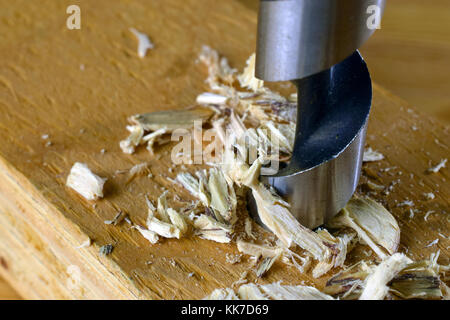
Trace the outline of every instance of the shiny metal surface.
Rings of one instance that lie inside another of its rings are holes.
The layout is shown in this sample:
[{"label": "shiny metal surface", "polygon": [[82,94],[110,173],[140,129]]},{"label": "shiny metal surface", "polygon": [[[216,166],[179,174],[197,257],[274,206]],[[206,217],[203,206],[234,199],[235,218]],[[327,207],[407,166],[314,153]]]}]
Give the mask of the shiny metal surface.
[{"label": "shiny metal surface", "polygon": [[[366,64],[357,50],[376,29],[368,27],[368,19],[373,13],[369,7],[378,6],[380,20],[385,4],[385,0],[262,0],[260,6],[256,63],[256,76],[266,81],[283,81],[292,80],[298,87],[297,129],[292,159],[287,167],[280,170],[277,175],[262,177],[263,182],[271,185],[290,203],[292,214],[305,226],[314,228],[324,223],[344,207],[354,192],[358,182],[361,169],[367,123],[371,106],[372,92],[371,80]],[[254,217],[256,210],[251,200],[249,206]]]},{"label": "shiny metal surface", "polygon": [[372,99],[372,88],[370,76],[366,64],[359,53],[355,52],[349,58],[327,70],[297,82],[299,93],[298,98],[299,108],[297,124],[297,130],[292,160],[287,167],[282,169],[274,176],[266,176],[261,178],[262,182],[272,185],[290,204],[292,213],[305,227],[314,228],[321,225],[343,208],[354,192],[358,183],[361,168],[364,149],[366,130]]},{"label": "shiny metal surface", "polygon": [[367,27],[374,12],[367,9],[375,4],[380,10],[380,15],[384,12],[385,0],[261,0],[259,9],[256,66],[256,77],[268,81],[285,81],[303,78],[327,69],[348,57],[357,49],[371,36],[375,29]]}]

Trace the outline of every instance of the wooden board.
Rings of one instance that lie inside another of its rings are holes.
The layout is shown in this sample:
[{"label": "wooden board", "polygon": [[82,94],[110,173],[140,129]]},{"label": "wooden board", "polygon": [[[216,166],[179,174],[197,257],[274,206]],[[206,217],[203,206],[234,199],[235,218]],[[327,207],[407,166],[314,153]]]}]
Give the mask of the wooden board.
[{"label": "wooden board", "polygon": [[[112,219],[119,210],[126,212],[134,223],[143,224],[146,216],[144,193],[155,200],[164,187],[173,188],[166,178],[171,176],[168,149],[160,150],[162,159],[151,158],[144,147],[133,156],[123,155],[117,143],[127,135],[125,128],[127,116],[137,113],[190,106],[197,94],[207,89],[205,84],[206,70],[194,62],[202,45],[207,44],[229,58],[232,65],[241,68],[249,54],[254,50],[256,22],[254,9],[238,1],[113,1],[75,1],[82,9],[82,30],[68,30],[65,26],[65,4],[58,1],[41,2],[17,1],[17,5],[9,6],[2,0],[0,28],[7,31],[0,51],[0,137],[3,142],[0,146],[0,272],[26,298],[132,298],[201,298],[217,287],[231,286],[249,266],[248,260],[234,266],[226,262],[226,253],[238,253],[234,245],[219,244],[195,238],[163,241],[153,246],[125,224],[114,226],[105,225],[104,220]],[[394,180],[401,179],[389,195],[375,195],[394,213],[402,228],[401,250],[414,259],[426,258],[437,249],[441,250],[440,264],[449,264],[449,231],[448,173],[447,168],[436,174],[427,174],[426,169],[448,156],[449,128],[419,114],[405,103],[380,87],[375,86],[373,107],[367,144],[386,155],[385,161],[366,165],[362,183],[369,177],[376,183],[387,185]],[[75,161],[85,162],[98,174],[108,178],[104,200],[93,203],[84,200],[63,185],[70,169]],[[269,275],[260,282],[278,281],[323,285],[326,278],[313,279],[310,274],[300,274],[294,269],[277,262]],[[145,161],[150,163],[155,179],[136,179],[126,186],[127,177],[114,172]],[[141,60],[136,56],[136,41],[127,29],[134,27],[148,34],[157,47]],[[409,208],[395,206],[407,199],[413,200],[418,210],[411,219]],[[99,246],[114,243],[114,250],[110,256],[99,256]],[[76,249],[88,236],[95,242],[90,248]],[[184,190],[176,187],[176,192],[184,199],[192,199]],[[433,192],[437,197],[430,201],[425,200],[424,192]],[[436,238],[440,239],[436,246],[425,247]],[[433,209],[426,222],[423,215]],[[393,167],[391,171],[383,172],[379,169]],[[174,206],[183,204],[170,199]]]},{"label": "wooden board", "polygon": [[450,19],[447,18],[450,7],[449,1],[445,0],[424,1],[420,0],[389,0],[387,4],[381,27],[360,50],[368,64],[374,80],[418,108],[426,114],[434,115],[442,122],[450,123],[450,79],[448,75],[450,68]]},{"label": "wooden board", "polygon": [[0,300],[20,300],[21,298],[15,290],[2,278],[0,280]]}]

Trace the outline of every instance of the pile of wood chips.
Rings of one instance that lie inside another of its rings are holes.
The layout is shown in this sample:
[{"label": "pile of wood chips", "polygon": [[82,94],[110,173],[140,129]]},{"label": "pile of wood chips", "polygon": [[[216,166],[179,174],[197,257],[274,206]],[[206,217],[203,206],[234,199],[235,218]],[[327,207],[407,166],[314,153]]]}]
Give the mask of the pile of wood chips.
[{"label": "pile of wood chips", "polygon": [[[170,135],[182,130],[193,136],[195,141],[195,121],[200,121],[200,127],[209,127],[215,138],[203,151],[215,149],[208,161],[209,169],[200,169],[194,174],[181,172],[173,182],[181,185],[198,200],[178,211],[168,206],[166,199],[170,191],[163,192],[155,205],[147,197],[148,215],[146,226],[134,226],[152,245],[162,238],[177,238],[195,236],[222,243],[235,242],[241,253],[253,257],[255,263],[253,270],[258,277],[264,277],[276,260],[295,267],[301,272],[310,272],[317,279],[335,268],[342,268],[341,272],[329,279],[322,292],[310,286],[292,286],[275,283],[264,285],[246,283],[245,274],[237,290],[229,288],[215,290],[207,299],[380,299],[395,296],[401,298],[440,299],[449,297],[449,289],[439,277],[450,268],[436,264],[439,252],[431,256],[429,260],[415,262],[397,251],[400,240],[400,229],[394,217],[380,204],[366,197],[354,197],[347,205],[326,227],[313,231],[302,226],[291,214],[289,204],[277,195],[275,190],[259,182],[259,175],[271,173],[270,164],[288,162],[291,156],[295,134],[296,116],[296,95],[285,97],[265,87],[263,81],[256,79],[254,74],[255,54],[250,57],[242,74],[230,67],[227,60],[211,48],[204,46],[199,59],[208,69],[207,83],[211,91],[198,95],[194,108],[135,115],[130,117],[129,136],[119,144],[124,153],[131,154],[144,143],[152,156],[156,156],[155,145],[171,142]],[[92,173],[85,164],[76,163],[68,177],[67,185],[88,199],[103,197],[102,187],[106,180]],[[256,202],[260,219],[276,237],[271,241],[254,231],[253,223],[245,210],[247,193],[251,191]],[[348,253],[358,242],[369,246],[379,259],[377,263],[362,260],[348,268],[344,264]],[[192,163],[191,155],[181,149],[173,154],[181,160],[182,166]],[[366,161],[380,161],[383,156],[370,149],[365,156]],[[132,177],[146,171],[146,163],[132,168]]]}]

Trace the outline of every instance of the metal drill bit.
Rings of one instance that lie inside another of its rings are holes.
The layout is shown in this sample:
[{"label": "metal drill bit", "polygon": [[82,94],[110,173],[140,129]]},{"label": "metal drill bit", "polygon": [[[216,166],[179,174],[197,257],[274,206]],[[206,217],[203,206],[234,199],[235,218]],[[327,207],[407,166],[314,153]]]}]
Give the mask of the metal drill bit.
[{"label": "metal drill bit", "polygon": [[[370,36],[375,30],[368,28],[368,7],[375,6],[382,12],[384,8],[384,0],[288,0],[275,1],[261,0],[259,13],[256,76],[267,81],[294,81],[298,90],[298,106],[296,135],[292,158],[288,166],[280,170],[276,175],[262,177],[262,181],[271,185],[290,203],[292,213],[303,225],[313,228],[322,224],[335,215],[348,201],[354,192],[358,182],[361,168],[366,129],[372,98],[372,89],[370,76],[366,64],[357,50]],[[251,211],[255,212],[254,206],[250,205]]]}]

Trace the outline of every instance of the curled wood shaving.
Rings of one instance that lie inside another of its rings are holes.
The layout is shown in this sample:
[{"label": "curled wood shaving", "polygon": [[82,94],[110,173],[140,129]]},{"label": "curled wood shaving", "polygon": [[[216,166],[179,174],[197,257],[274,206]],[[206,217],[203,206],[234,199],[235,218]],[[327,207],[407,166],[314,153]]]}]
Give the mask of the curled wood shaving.
[{"label": "curled wood shaving", "polygon": [[210,203],[210,195],[206,193],[205,188],[206,178],[200,181],[188,173],[178,173],[176,180],[181,183],[182,186],[187,190],[195,197],[201,201],[205,207],[209,207]]},{"label": "curled wood shaving", "polygon": [[236,203],[233,198],[233,194],[230,192],[230,188],[223,174],[223,172],[215,168],[211,168],[209,171],[208,190],[211,196],[211,201],[210,206],[214,211],[218,211],[220,218],[219,220],[223,219],[225,221],[230,223],[234,223],[237,219],[236,214]]},{"label": "curled wood shaving", "polygon": [[184,216],[179,213],[175,210],[171,208],[167,208],[167,210],[166,210],[172,224],[180,230],[181,235],[185,235],[188,230],[188,225],[186,222]]},{"label": "curled wood shaving", "polygon": [[153,155],[153,147],[155,143],[161,140],[164,135],[178,129],[190,129],[194,127],[194,122],[204,123],[206,121],[213,115],[213,111],[204,107],[195,107],[195,108],[179,110],[163,111],[148,113],[134,115],[129,118],[129,120],[133,125],[127,126],[127,129],[131,134],[124,140],[120,142],[120,146],[123,152],[129,154],[133,154],[137,146],[144,143],[147,143],[147,148]]},{"label": "curled wood shaving", "polygon": [[252,54],[247,61],[247,65],[242,74],[238,76],[238,79],[240,83],[241,87],[246,88],[255,92],[261,89],[264,85],[264,81],[260,80],[255,77],[255,68],[256,54]]},{"label": "curled wood shaving", "polygon": [[438,274],[429,261],[421,261],[419,262],[415,262],[408,265],[392,279],[388,285],[390,292],[404,299],[440,299],[444,296],[441,287],[441,283]]},{"label": "curled wood shaving", "polygon": [[334,298],[321,292],[314,287],[297,285],[299,286],[282,285],[278,282],[265,285],[249,284],[245,284],[240,286],[237,291],[237,295],[231,288],[223,289],[216,289],[208,296],[203,299],[212,300],[334,300]]},{"label": "curled wood shaving", "polygon": [[130,135],[124,140],[120,142],[120,147],[124,153],[131,154],[135,153],[135,148],[140,144],[144,135],[144,129],[139,125],[134,125],[132,126],[128,126],[127,128],[129,132],[130,130]]},{"label": "curled wood shaving", "polygon": [[235,81],[235,74],[237,70],[231,68],[228,63],[228,60],[224,57],[219,58],[219,54],[214,50],[208,46],[203,46],[199,58],[199,60],[205,64],[208,68],[208,73],[209,75],[206,81],[212,90],[227,91],[223,84],[230,85]]},{"label": "curled wood shaving", "polygon": [[147,149],[153,156],[154,152],[153,147],[158,138],[162,136],[167,133],[168,130],[165,128],[161,128],[147,135],[145,135],[142,139],[142,141],[147,143]]},{"label": "curled wood shaving", "polygon": [[436,173],[440,171],[441,169],[446,167],[446,162],[447,164],[448,159],[442,159],[440,163],[439,163],[435,166],[432,167],[428,169],[428,172],[432,173]]},{"label": "curled wood shaving", "polygon": [[88,237],[81,245],[76,247],[76,249],[79,249],[89,247],[91,244],[92,243],[90,238]]},{"label": "curled wood shaving", "polygon": [[188,191],[202,202],[204,206],[213,212],[216,219],[220,222],[225,222],[233,225],[237,221],[236,211],[237,201],[235,191],[232,184],[227,181],[222,171],[212,167],[208,172],[204,171],[199,171],[195,174],[200,178],[198,179],[187,173],[181,173],[177,175],[177,179]]},{"label": "curled wood shaving", "polygon": [[364,282],[368,275],[373,271],[373,267],[369,265],[364,261],[360,261],[354,265],[347,268],[340,272],[336,275],[330,278],[327,282],[325,287],[323,291],[329,295],[336,296],[342,299],[356,299],[360,296],[364,286]]},{"label": "curled wood shaving", "polygon": [[316,232],[323,241],[323,243],[327,245],[328,248],[331,248],[330,253],[328,259],[324,259],[317,264],[313,271],[313,276],[317,278],[321,277],[333,268],[339,267],[343,266],[347,255],[348,247],[351,242],[355,237],[355,233],[344,233],[337,237],[335,237],[328,232],[328,231],[324,229],[320,229]]},{"label": "curled wood shaving", "polygon": [[260,287],[264,293],[272,299],[277,300],[335,300],[330,296],[321,292],[317,289],[313,287],[309,286],[290,286],[288,285],[284,286],[277,282],[278,283],[267,284],[269,285],[261,285]]},{"label": "curled wood shaving", "polygon": [[148,240],[150,243],[155,244],[158,242],[159,238],[158,234],[157,233],[150,230],[144,228],[140,226],[136,226],[132,228],[134,228],[138,230],[144,238]]},{"label": "curled wood shaving", "polygon": [[399,253],[396,253],[388,257],[378,265],[365,281],[365,286],[363,291],[359,299],[362,300],[381,300],[385,297],[389,290],[388,283],[401,271],[409,264],[413,261],[407,257],[403,254]]},{"label": "curled wood shaving", "polygon": [[142,163],[141,163],[134,166],[129,170],[129,180],[131,180],[140,175],[145,175],[149,173],[149,164],[146,162]]},{"label": "curled wood shaving", "polygon": [[158,235],[166,238],[176,238],[178,239],[187,233],[188,229],[188,225],[183,215],[171,208],[168,208],[166,198],[167,192],[166,190],[158,199],[157,209],[147,197],[146,200],[148,206],[147,229],[137,226],[136,229],[148,240],[152,243],[156,243],[158,240]]},{"label": "curled wood shaving", "polygon": [[390,212],[386,210],[383,206],[368,198],[353,198],[340,213],[328,223],[329,226],[337,228],[346,227],[350,227],[356,231],[361,240],[368,244],[372,249],[380,258],[385,259],[388,254],[393,254],[397,250],[400,239],[400,229],[397,222]]},{"label": "curled wood shaving", "polygon": [[238,240],[237,243],[237,247],[239,251],[247,255],[250,255],[259,258],[260,256],[264,257],[268,257],[270,258],[278,256],[282,253],[283,253],[284,249],[279,247],[270,247],[263,245],[256,244],[248,242],[242,240]]},{"label": "curled wood shaving", "polygon": [[228,225],[219,222],[215,219],[213,217],[203,214],[194,220],[194,226],[196,230],[196,234],[200,236],[201,238],[214,241],[221,243],[229,243],[231,240],[232,227]]},{"label": "curled wood shaving", "polygon": [[175,238],[179,239],[181,236],[181,231],[175,226],[169,223],[160,220],[155,217],[149,217],[147,220],[147,229],[165,238]]},{"label": "curled wood shaving", "polygon": [[[157,212],[157,218],[158,218],[165,222],[170,223],[170,218],[167,212],[167,197],[168,191],[164,191],[158,198],[157,203],[156,214]],[[152,205],[150,201],[147,201],[148,204],[150,202],[151,205],[148,205],[148,216],[154,216],[155,212],[154,206]]]},{"label": "curled wood shaving", "polygon": [[73,166],[67,179],[66,185],[74,190],[88,200],[96,200],[103,197],[103,188],[104,184],[107,180],[106,178],[102,178],[96,175],[90,170],[86,164],[81,163],[77,162]]},{"label": "curled wood shaving", "polygon": [[294,243],[311,253],[316,260],[325,260],[329,255],[329,251],[317,234],[301,225],[292,215],[279,198],[273,195],[262,183],[252,186],[252,193],[255,199],[257,206],[259,215],[262,221],[283,243],[288,249]]}]

